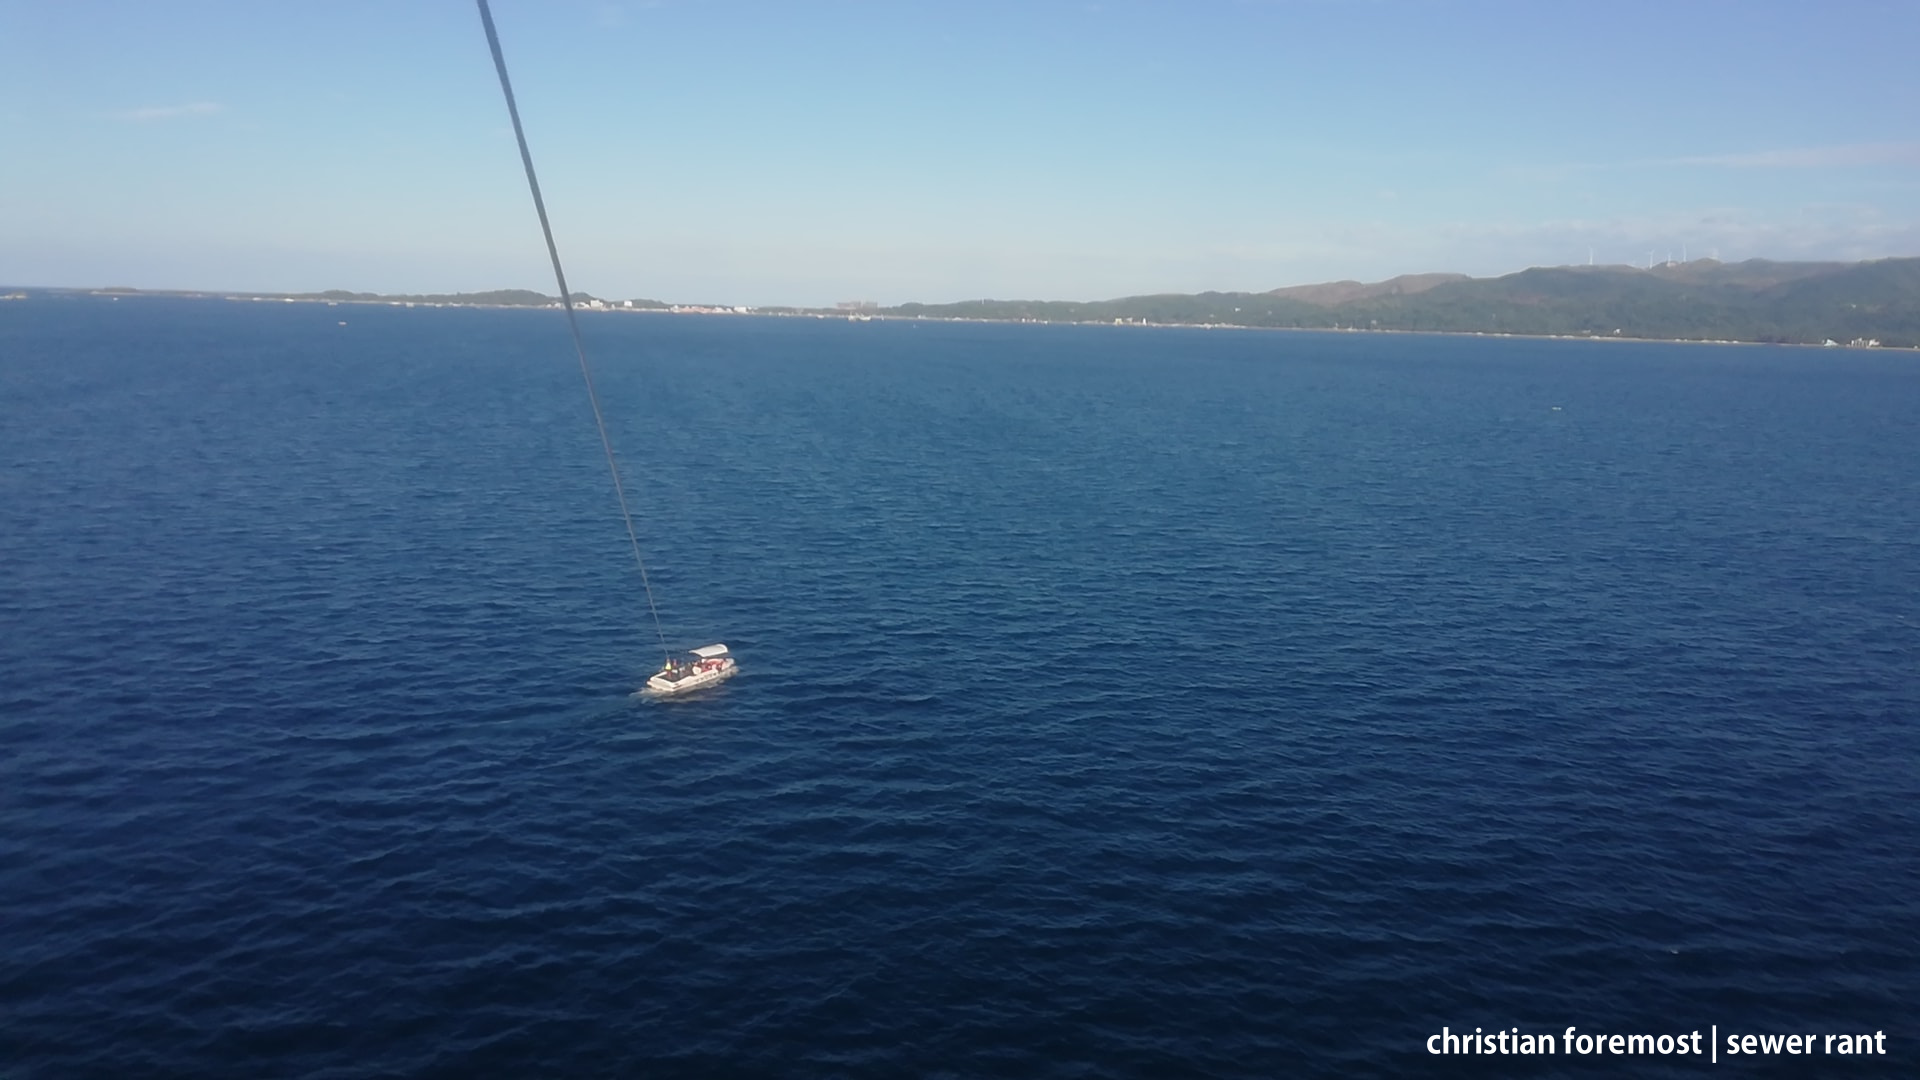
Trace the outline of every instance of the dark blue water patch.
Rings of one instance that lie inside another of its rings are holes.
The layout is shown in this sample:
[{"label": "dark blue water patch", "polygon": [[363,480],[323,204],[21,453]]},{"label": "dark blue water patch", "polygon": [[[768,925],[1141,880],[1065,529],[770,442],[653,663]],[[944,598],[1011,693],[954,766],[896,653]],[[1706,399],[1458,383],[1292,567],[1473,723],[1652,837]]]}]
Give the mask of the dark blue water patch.
[{"label": "dark blue water patch", "polygon": [[[1920,367],[1898,354],[1466,338],[598,315],[585,323],[671,645],[732,644],[742,674],[689,701],[631,699],[658,653],[564,331],[549,312],[41,298],[0,308],[0,888],[0,1075],[724,1075],[1584,1075],[1616,1062],[1439,1060],[1423,1044],[1441,1030],[1887,1032],[1887,1058],[1772,1062],[1778,1074],[1910,1075],[1920,927],[1915,715],[1920,715]],[[1636,1075],[1692,1075],[1711,1064],[1629,1061]]]}]

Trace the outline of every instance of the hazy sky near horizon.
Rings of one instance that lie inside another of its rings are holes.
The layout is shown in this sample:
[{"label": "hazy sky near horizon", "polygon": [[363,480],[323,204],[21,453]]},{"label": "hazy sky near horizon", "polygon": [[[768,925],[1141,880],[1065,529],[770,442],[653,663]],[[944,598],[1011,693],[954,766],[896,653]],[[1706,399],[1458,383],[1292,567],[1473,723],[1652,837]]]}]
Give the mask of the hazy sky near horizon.
[{"label": "hazy sky near horizon", "polygon": [[[958,3],[494,0],[494,13],[572,286],[598,295],[749,304],[1025,298],[1092,299],[1161,291],[1240,290],[1438,270],[1494,275],[1537,265],[1692,256],[1855,259],[1920,254],[1920,6],[1909,2],[1456,2],[1452,0],[1235,0]],[[0,3],[0,284],[408,293],[553,286],[476,10],[467,0],[294,4],[220,1]]]}]

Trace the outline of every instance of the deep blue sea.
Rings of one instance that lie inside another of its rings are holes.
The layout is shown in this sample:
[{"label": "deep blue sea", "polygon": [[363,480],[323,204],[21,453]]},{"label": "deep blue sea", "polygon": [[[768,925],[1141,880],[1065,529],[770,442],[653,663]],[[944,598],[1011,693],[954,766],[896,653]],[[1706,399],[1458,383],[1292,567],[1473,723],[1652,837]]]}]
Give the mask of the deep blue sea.
[{"label": "deep blue sea", "polygon": [[[582,317],[670,645],[730,644],[741,675],[683,701],[630,698],[660,655],[559,313],[41,296],[0,306],[0,1078],[728,1077],[1915,1076],[1920,1059],[1920,355],[1487,338],[605,314]],[[1718,1033],[1718,1056],[1433,1056],[1429,1036],[1481,1029],[1559,1036]],[[1726,1035],[1880,1033],[1885,1056],[1728,1059]]]}]

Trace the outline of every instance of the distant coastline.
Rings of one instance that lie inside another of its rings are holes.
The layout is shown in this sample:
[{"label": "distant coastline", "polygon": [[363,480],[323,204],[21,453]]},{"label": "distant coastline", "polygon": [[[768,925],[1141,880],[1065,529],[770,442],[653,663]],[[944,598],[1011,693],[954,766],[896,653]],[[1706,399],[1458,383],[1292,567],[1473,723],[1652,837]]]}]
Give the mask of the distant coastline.
[{"label": "distant coastline", "polygon": [[[1920,257],[1851,263],[1693,260],[1645,267],[1597,266],[1534,268],[1495,278],[1476,279],[1456,274],[1409,275],[1371,284],[1349,281],[1282,288],[1260,293],[1221,292],[1147,295],[1092,302],[979,300],[945,304],[910,303],[889,307],[859,301],[828,308],[669,303],[650,299],[609,300],[578,292],[572,298],[577,311],[805,317],[823,319],[945,321],[1487,335],[1492,336],[1920,349]],[[198,298],[236,301],[427,307],[560,308],[560,298],[528,290],[435,294],[381,294],[332,290],[315,293],[264,293],[112,288],[0,288],[0,300],[27,300],[38,294]]]}]

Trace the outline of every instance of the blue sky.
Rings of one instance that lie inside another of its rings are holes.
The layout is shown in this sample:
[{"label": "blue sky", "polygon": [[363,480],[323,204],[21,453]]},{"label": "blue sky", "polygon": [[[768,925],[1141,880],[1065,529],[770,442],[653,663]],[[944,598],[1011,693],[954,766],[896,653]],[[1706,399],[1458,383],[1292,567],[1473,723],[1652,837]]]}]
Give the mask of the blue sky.
[{"label": "blue sky", "polygon": [[[493,7],[572,284],[597,295],[750,304],[1028,297],[1090,299],[1160,291],[1240,290],[1438,270],[1494,275],[1537,265],[1692,256],[1849,259],[1920,254],[1920,6],[1909,2],[1533,2],[1226,0],[999,3],[495,0]],[[503,287],[553,289],[478,19],[471,2],[0,2],[0,283],[254,290],[456,291]]]}]

